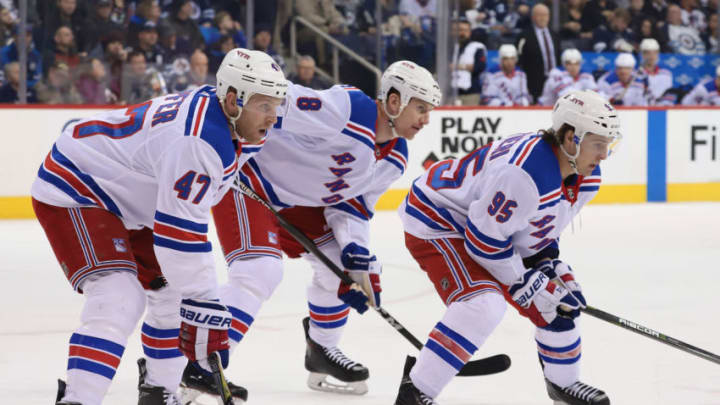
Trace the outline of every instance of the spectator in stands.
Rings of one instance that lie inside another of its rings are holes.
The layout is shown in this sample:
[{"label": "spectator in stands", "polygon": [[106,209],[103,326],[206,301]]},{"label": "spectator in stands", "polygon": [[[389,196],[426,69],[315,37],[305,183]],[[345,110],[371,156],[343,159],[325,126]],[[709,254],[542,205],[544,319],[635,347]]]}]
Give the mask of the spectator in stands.
[{"label": "spectator in stands", "polygon": [[[335,7],[332,0],[296,0],[296,10],[298,15],[304,18],[328,34],[335,36],[345,35],[349,32],[346,21]],[[298,45],[304,52],[316,55],[318,63],[323,66],[327,63],[325,43],[321,38],[311,31],[300,26],[297,33]]]},{"label": "spectator in stands", "polygon": [[613,12],[617,7],[615,1],[611,0],[589,0],[583,10],[583,14],[581,20],[582,32],[592,32],[600,26],[609,24]]},{"label": "spectator in stands", "polygon": [[191,90],[209,84],[213,86],[215,82],[214,78],[208,75],[208,58],[203,51],[197,49],[192,55],[190,59],[190,65],[188,70],[179,74],[173,75],[169,80],[169,84],[168,86],[169,92],[179,92],[187,90]]},{"label": "spectator in stands", "polygon": [[9,9],[0,5],[0,47],[5,46],[12,37],[14,29],[16,22],[12,14]]},{"label": "spectator in stands", "polygon": [[705,45],[701,39],[698,31],[694,27],[684,26],[682,18],[682,11],[679,6],[672,4],[667,7],[667,17],[666,22],[661,31],[661,35],[668,45],[672,52],[688,55],[705,53]]},{"label": "spectator in stands", "polygon": [[[6,82],[0,87],[0,103],[18,103],[20,100],[18,94],[20,79],[20,66],[17,61],[7,63],[4,67],[4,70]],[[27,92],[27,102],[32,103],[36,102],[35,94],[32,88],[28,87]]]},{"label": "spectator in stands", "polygon": [[204,39],[196,22],[191,18],[193,6],[190,0],[174,0],[173,5],[174,11],[170,20],[171,25],[174,27],[177,38],[177,47],[185,51],[186,54],[190,54],[193,50],[204,47]]},{"label": "spectator in stands", "polygon": [[209,59],[209,71],[215,73],[217,71],[225,55],[231,50],[240,46],[235,42],[233,37],[229,35],[224,35],[210,48]]},{"label": "spectator in stands", "polygon": [[63,25],[57,28],[55,35],[53,39],[53,44],[50,48],[46,49],[43,58],[43,62],[44,66],[52,66],[56,61],[65,63],[70,69],[74,69],[81,61],[81,56],[86,55],[78,53],[74,34],[69,26]]},{"label": "spectator in stands", "polygon": [[138,3],[134,14],[130,19],[127,31],[127,41],[130,46],[134,48],[138,46],[137,45],[139,34],[143,29],[148,21],[154,23],[156,27],[160,25],[161,21],[160,20],[162,11],[157,0],[143,0]]},{"label": "spectator in stands", "polygon": [[660,28],[663,24],[667,13],[668,1],[664,0],[649,0],[645,2],[644,13],[655,21],[656,21]]},{"label": "spectator in stands", "polygon": [[609,25],[602,25],[593,32],[593,50],[596,52],[634,52],[633,43],[636,42],[634,33],[630,28],[631,17],[630,12],[626,9],[618,8],[613,11]]},{"label": "spectator in stands", "polygon": [[436,14],[437,6],[436,0],[400,0],[399,7],[399,13],[401,14],[408,15],[419,20],[422,17],[428,17],[435,18]]},{"label": "spectator in stands", "polygon": [[647,84],[647,76],[643,75],[639,75],[635,69],[636,61],[631,53],[620,53],[615,60],[615,71],[607,73],[600,78],[598,82],[598,90],[602,94],[614,105],[635,106],[647,106],[650,96]]},{"label": "spectator in stands", "polygon": [[551,71],[549,76],[544,85],[543,93],[539,100],[539,105],[549,106],[553,106],[557,99],[572,91],[590,90],[595,91],[599,90],[592,74],[581,72],[582,60],[582,55],[578,49],[570,48],[563,51],[561,56],[562,68],[556,68]]},{"label": "spectator in stands", "polygon": [[314,59],[308,55],[299,57],[295,68],[296,72],[289,75],[288,80],[296,84],[318,90],[323,90],[332,86],[332,84],[316,74],[316,68]]},{"label": "spectator in stands", "polygon": [[[550,30],[548,26],[550,18],[550,11],[548,7],[541,3],[537,3],[532,9],[531,20],[532,18],[532,26],[524,32],[518,43],[519,55],[520,53],[519,65],[527,75],[527,86],[530,94],[533,100],[537,100],[541,94],[545,80],[550,71],[558,65],[559,61],[560,47],[557,35]],[[539,62],[542,61],[542,69]]]},{"label": "spectator in stands", "polygon": [[103,50],[102,62],[106,67],[109,79],[109,87],[113,95],[113,99],[118,101],[120,97],[121,88],[120,84],[124,65],[127,59],[127,51],[124,45],[124,34],[120,31],[112,31],[105,34],[101,39],[101,43]]},{"label": "spectator in stands", "polygon": [[176,31],[173,25],[169,24],[162,24],[159,28],[159,43],[162,49],[166,65],[171,63],[180,58],[187,59],[192,52],[189,48],[179,46],[178,44]]},{"label": "spectator in stands", "polygon": [[450,66],[452,71],[452,86],[458,89],[458,97],[462,105],[478,105],[480,101],[481,87],[480,75],[483,73],[486,67],[486,48],[482,43],[471,40],[471,24],[465,19],[461,19],[454,22],[452,26],[454,35],[458,40],[453,57],[453,64]]},{"label": "spectator in stands", "polygon": [[398,58],[410,60],[432,71],[434,70],[436,41],[435,26],[436,0],[401,0],[399,7],[399,19],[401,23],[401,34],[398,49]]},{"label": "spectator in stands", "polygon": [[681,16],[684,27],[685,26],[691,27],[701,33],[705,31],[707,27],[706,16],[700,8],[697,0],[680,0]]},{"label": "spectator in stands", "polygon": [[[42,57],[40,53],[36,48],[32,38],[32,27],[27,24],[26,29],[27,64],[26,68],[27,86],[29,88],[33,87],[42,77],[43,73],[43,68]],[[13,41],[9,44],[0,49],[0,67],[10,62],[19,61],[19,54],[18,49],[20,26],[16,25]]]},{"label": "spectator in stands", "polygon": [[492,68],[485,77],[482,93],[483,103],[492,106],[526,106],[530,104],[530,99],[528,93],[527,79],[525,73],[516,66],[517,62],[517,51],[514,45],[509,44],[501,45],[498,51],[501,66]]},{"label": "spectator in stands", "polygon": [[716,69],[716,77],[705,80],[696,85],[691,92],[688,93],[682,100],[682,105],[699,105],[720,106],[720,94],[718,90],[720,87],[720,65]]},{"label": "spectator in stands", "polygon": [[560,7],[560,21],[561,29],[559,32],[560,41],[566,40],[573,41],[578,46],[580,46],[580,39],[589,39],[592,34],[590,31],[586,32],[583,31],[582,21],[583,11],[585,4],[585,0],[569,0]]},{"label": "spectator in stands", "polygon": [[645,17],[640,23],[636,32],[635,38],[637,42],[638,49],[639,49],[639,45],[643,40],[648,39],[654,39],[658,42],[660,46],[661,52],[671,52],[668,48],[667,43],[663,42],[663,36],[659,32],[657,28],[655,20],[650,17]]},{"label": "spectator in stands", "polygon": [[218,41],[223,36],[231,36],[237,47],[246,48],[247,46],[247,40],[241,25],[238,21],[233,20],[232,16],[227,11],[221,11],[216,14],[215,20],[215,24],[217,28],[218,36]]},{"label": "spectator in stands", "polygon": [[58,60],[49,67],[47,77],[36,84],[35,89],[36,95],[39,103],[46,104],[80,104],[83,102],[82,98],[74,84],[71,78],[69,66],[65,62]]},{"label": "spectator in stands", "polygon": [[123,71],[121,82],[121,101],[127,104],[133,104],[147,100],[167,93],[166,86],[164,79],[160,73],[152,67],[148,67],[143,53],[138,51],[133,51],[128,55],[128,59]]},{"label": "spectator in stands", "polygon": [[272,48],[272,35],[271,37],[272,27],[265,25],[258,25],[256,28],[253,40],[253,49],[261,51],[266,53],[273,58],[278,65],[285,71],[286,69],[286,65],[283,57]]},{"label": "spectator in stands", "polygon": [[[86,18],[85,9],[78,6],[77,0],[55,0],[54,7],[49,7],[47,13],[42,16],[44,32],[41,48],[45,50],[53,45],[58,29],[62,26],[67,26],[72,32],[74,38],[83,38],[82,31]],[[79,49],[84,49],[84,43],[81,43]]]},{"label": "spectator in stands", "polygon": [[672,87],[673,83],[673,74],[667,69],[658,67],[660,48],[659,44],[655,39],[647,38],[640,43],[640,48],[642,59],[642,65],[639,70],[639,74],[647,76],[650,95],[650,105],[658,104],[666,91]]},{"label": "spectator in stands", "polygon": [[630,4],[628,8],[628,11],[630,15],[630,22],[629,26],[632,31],[637,34],[639,32],[641,23],[647,16],[644,11],[645,9],[645,0],[630,0]]},{"label": "spectator in stands", "polygon": [[112,101],[111,94],[107,84],[107,72],[101,60],[97,58],[93,58],[88,62],[82,64],[75,85],[82,98],[83,104],[91,104],[98,105],[107,104]]},{"label": "spectator in stands", "polygon": [[102,52],[100,40],[104,34],[109,32],[123,29],[122,23],[121,25],[111,19],[111,15],[113,10],[113,4],[111,0],[97,0],[90,15],[84,24],[84,27],[80,30],[84,38],[84,42],[82,51],[94,56],[98,55]]},{"label": "spectator in stands", "polygon": [[530,9],[526,0],[492,0],[483,2],[481,9],[487,16],[484,22],[486,29],[487,43],[492,49],[502,43],[515,43],[523,30],[529,26],[529,13]]},{"label": "spectator in stands", "polygon": [[137,47],[133,49],[144,54],[146,62],[160,71],[164,68],[164,63],[165,63],[163,50],[158,43],[158,34],[157,27],[153,21],[147,20],[138,34],[138,40]]},{"label": "spectator in stands", "polygon": [[720,53],[720,45],[718,41],[718,13],[716,12],[709,15],[708,20],[708,26],[707,30],[705,34],[703,34],[703,39],[707,53],[711,53],[715,54]]}]

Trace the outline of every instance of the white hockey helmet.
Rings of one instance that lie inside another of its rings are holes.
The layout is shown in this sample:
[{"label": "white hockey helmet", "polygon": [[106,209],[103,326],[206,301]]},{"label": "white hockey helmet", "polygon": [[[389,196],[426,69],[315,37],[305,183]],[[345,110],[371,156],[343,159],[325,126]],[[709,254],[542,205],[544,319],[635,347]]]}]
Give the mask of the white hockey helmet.
[{"label": "white hockey helmet", "polygon": [[[382,101],[385,112],[391,119],[397,118],[413,97],[417,98],[430,104],[435,107],[439,105],[441,101],[442,95],[439,85],[428,70],[410,61],[404,60],[393,63],[389,66],[382,75],[380,92],[377,98]],[[400,94],[401,105],[398,114],[393,116],[388,113],[386,106],[388,95],[391,89],[395,89]]]},{"label": "white hockey helmet", "polygon": [[630,53],[620,53],[616,58],[614,63],[616,67],[627,67],[634,68],[636,64],[636,60],[634,56]]},{"label": "white hockey helmet", "polygon": [[659,51],[660,47],[658,41],[653,38],[646,38],[642,40],[640,44],[640,48],[641,52],[644,51]]},{"label": "white hockey helmet", "polygon": [[582,55],[578,49],[570,48],[563,51],[561,55],[561,62],[564,66],[567,63],[582,63]]},{"label": "white hockey helmet", "polygon": [[511,44],[504,44],[499,47],[498,54],[500,58],[500,59],[507,58],[517,58],[518,54],[517,50],[515,46]]},{"label": "white hockey helmet", "polygon": [[240,111],[236,116],[230,117],[233,127],[235,122],[239,118],[243,105],[255,94],[261,94],[278,98],[285,98],[287,91],[288,83],[282,70],[269,55],[263,52],[241,48],[235,48],[227,53],[220,65],[216,74],[217,85],[216,94],[224,108],[224,99],[230,87],[234,88],[237,92],[237,103]]},{"label": "white hockey helmet", "polygon": [[720,77],[720,65],[718,65],[716,69],[716,77]]},{"label": "white hockey helmet", "polygon": [[571,156],[561,147],[564,153],[571,159],[576,159],[580,152],[580,146],[586,134],[590,133],[610,138],[610,154],[622,138],[620,131],[620,121],[616,109],[602,96],[596,92],[588,90],[570,92],[557,100],[552,112],[552,129],[558,131],[564,123],[574,127],[574,142],[577,146],[575,155]]}]

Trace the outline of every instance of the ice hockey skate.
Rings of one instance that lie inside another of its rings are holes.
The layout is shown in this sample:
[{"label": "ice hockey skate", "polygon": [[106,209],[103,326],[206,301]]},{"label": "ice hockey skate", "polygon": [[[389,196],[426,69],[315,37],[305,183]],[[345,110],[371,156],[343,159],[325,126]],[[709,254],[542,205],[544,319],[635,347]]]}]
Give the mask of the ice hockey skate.
[{"label": "ice hockey skate", "polygon": [[601,390],[579,381],[563,389],[546,379],[545,380],[549,397],[555,401],[553,405],[609,405],[610,401],[607,395]]},{"label": "ice hockey skate", "polygon": [[440,405],[430,397],[424,394],[415,387],[409,375],[409,374],[417,359],[411,356],[407,356],[404,368],[403,375],[396,400],[394,405]]},{"label": "ice hockey skate", "polygon": [[[302,320],[307,344],[305,359],[305,367],[310,373],[307,381],[308,387],[314,390],[344,394],[362,395],[368,392],[366,381],[369,377],[369,370],[361,364],[348,359],[337,347],[324,347],[312,340],[309,335],[309,316]],[[329,376],[341,382],[337,383],[328,380]]]},{"label": "ice hockey skate", "polygon": [[146,360],[145,358],[140,358],[137,362],[139,370],[139,375],[138,388],[139,394],[138,401],[138,405],[181,405],[175,394],[168,391],[163,386],[154,386],[147,383],[145,381],[147,375]]},{"label": "ice hockey skate", "polygon": [[83,405],[78,402],[74,402],[64,401],[61,399],[64,397],[66,388],[66,383],[62,380],[58,379],[58,392],[56,398],[56,405]]},{"label": "ice hockey skate", "polygon": [[[180,386],[180,396],[183,405],[200,404],[197,400],[201,395],[211,396],[217,400],[220,405],[222,401],[218,393],[218,389],[212,377],[203,373],[195,367],[192,363],[188,363],[183,373],[182,380]],[[236,385],[229,381],[227,383],[233,398],[233,403],[237,405],[244,404],[248,398],[248,391],[244,387]]]}]

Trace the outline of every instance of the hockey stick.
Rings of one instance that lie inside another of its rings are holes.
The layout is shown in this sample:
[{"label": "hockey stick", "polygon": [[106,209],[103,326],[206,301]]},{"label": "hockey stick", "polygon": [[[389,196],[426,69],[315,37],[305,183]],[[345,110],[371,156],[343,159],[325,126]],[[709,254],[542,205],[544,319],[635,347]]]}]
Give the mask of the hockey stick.
[{"label": "hockey stick", "polygon": [[629,330],[665,344],[715,363],[720,365],[720,356],[694,346],[666,335],[644,326],[598,309],[588,305],[586,308],[581,309],[582,312],[612,324]]},{"label": "hockey stick", "polygon": [[218,389],[221,400],[223,405],[233,405],[233,400],[232,395],[223,372],[223,369],[220,360],[218,352],[213,352],[208,357],[208,361],[210,365],[212,372],[212,376]]},{"label": "hockey stick", "polygon": [[[362,290],[351,278],[323,253],[319,249],[311,239],[289,222],[272,206],[242,181],[236,179],[234,186],[241,192],[258,202],[273,213],[282,227],[286,229],[306,250],[314,255],[319,259],[346,284],[358,290]],[[467,362],[457,374],[459,376],[476,376],[492,374],[502,372],[508,369],[511,363],[510,358],[503,353],[489,357]],[[381,307],[375,309],[388,323],[419,350],[423,348],[423,344],[394,317]]]}]

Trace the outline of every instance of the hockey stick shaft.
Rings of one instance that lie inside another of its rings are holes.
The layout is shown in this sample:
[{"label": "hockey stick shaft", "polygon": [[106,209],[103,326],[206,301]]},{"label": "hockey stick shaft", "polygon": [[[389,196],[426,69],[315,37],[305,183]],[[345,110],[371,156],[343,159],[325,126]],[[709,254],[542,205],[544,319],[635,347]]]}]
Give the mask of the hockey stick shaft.
[{"label": "hockey stick shaft", "polygon": [[720,356],[694,346],[644,326],[596,308],[588,306],[585,308],[581,309],[584,313],[647,337],[665,344],[715,363],[720,365]]},{"label": "hockey stick shaft", "polygon": [[[239,191],[258,202],[273,213],[281,226],[285,229],[310,253],[314,255],[322,262],[347,285],[360,289],[354,281],[319,249],[315,243],[300,230],[285,219],[277,210],[243,182],[238,180],[235,184]],[[478,360],[470,361],[461,369],[457,375],[462,376],[472,376],[499,373],[510,367],[510,359],[507,355],[501,354]],[[422,343],[394,317],[381,307],[376,307],[375,310],[397,331],[419,350],[423,347]]]},{"label": "hockey stick shaft", "polygon": [[219,356],[218,352],[212,352],[208,358],[209,363],[212,371],[212,376],[218,389],[223,405],[232,405],[233,401],[232,394],[227,383]]}]

